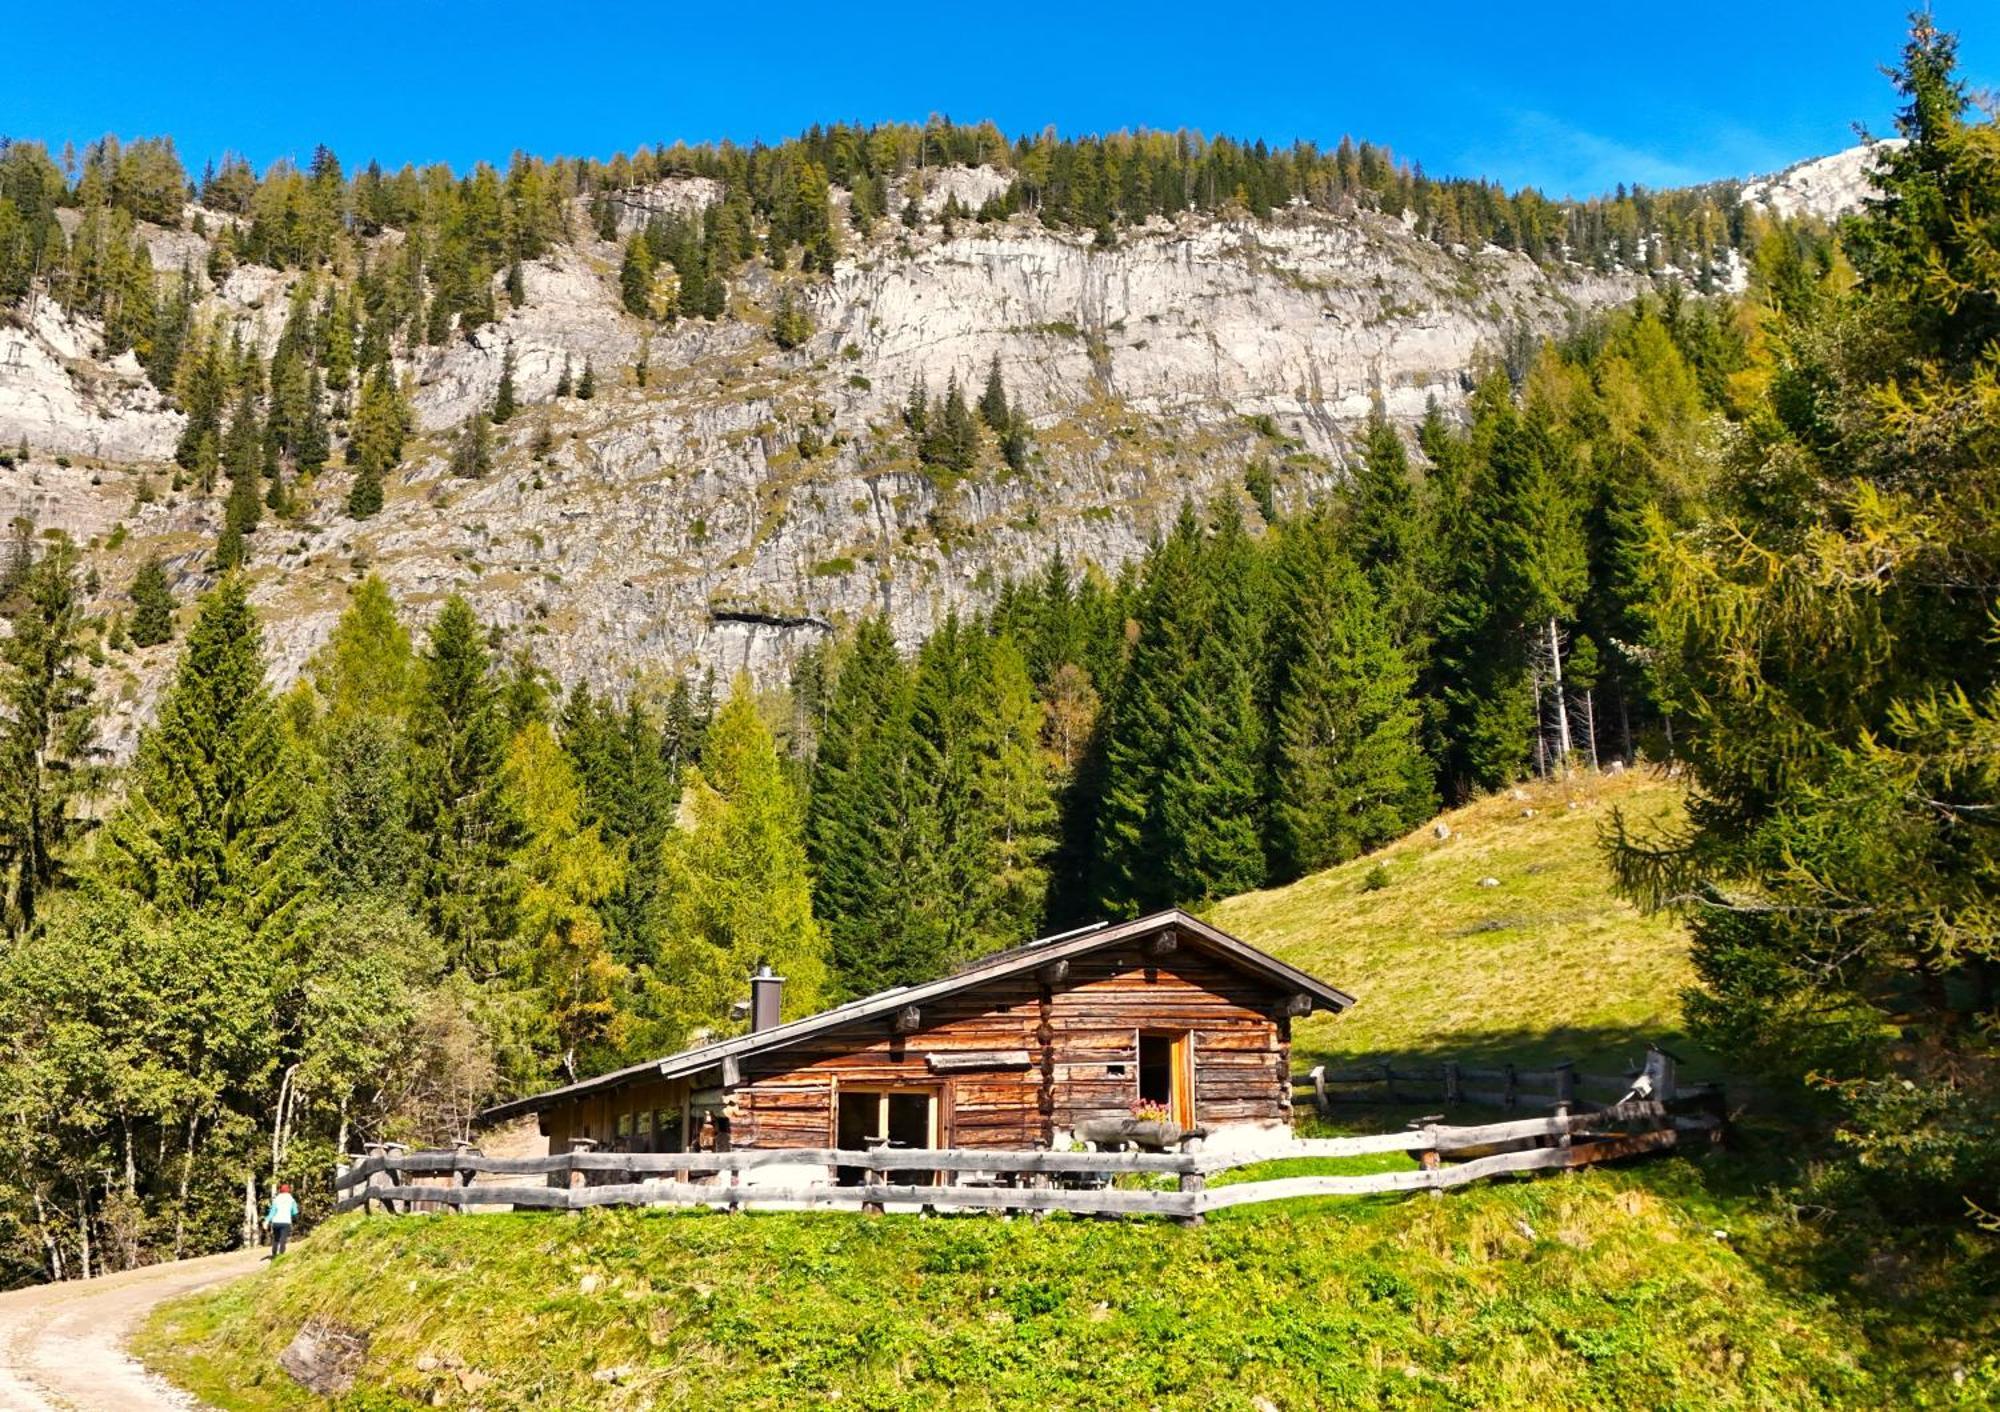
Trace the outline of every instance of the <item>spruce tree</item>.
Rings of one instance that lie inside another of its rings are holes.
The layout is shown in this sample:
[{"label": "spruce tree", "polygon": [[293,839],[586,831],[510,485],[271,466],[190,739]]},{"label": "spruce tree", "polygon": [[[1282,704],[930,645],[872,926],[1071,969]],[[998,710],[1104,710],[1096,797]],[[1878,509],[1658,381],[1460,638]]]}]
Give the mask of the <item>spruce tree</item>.
[{"label": "spruce tree", "polygon": [[129,635],[136,646],[147,647],[166,642],[173,636],[175,603],[159,558],[154,554],[142,563],[134,578],[130,595],[134,605]]},{"label": "spruce tree", "polygon": [[1474,438],[1471,446],[1438,443],[1446,459],[1466,458],[1464,488],[1449,519],[1439,525],[1445,564],[1431,677],[1440,701],[1435,737],[1444,756],[1438,761],[1449,796],[1462,800],[1476,790],[1497,787],[1520,776],[1536,732],[1536,707],[1529,654],[1529,610],[1523,580],[1506,559],[1506,545],[1523,541],[1526,531],[1509,517],[1523,507],[1519,487],[1540,483],[1544,473],[1531,464],[1540,454],[1513,404],[1503,375],[1484,383],[1474,396]]},{"label": "spruce tree", "polygon": [[346,505],[346,512],[350,518],[359,519],[369,518],[380,512],[384,502],[384,490],[381,473],[365,466],[355,476]]},{"label": "spruce tree", "polygon": [[846,996],[866,994],[907,977],[902,960],[890,954],[894,936],[884,936],[899,884],[891,872],[900,849],[884,849],[884,837],[908,822],[896,814],[903,801],[898,786],[907,767],[908,676],[885,618],[873,617],[863,620],[835,678],[813,763],[806,840],[813,878],[814,910],[826,932],[837,987]]},{"label": "spruce tree", "polygon": [[1348,536],[1354,559],[1368,577],[1393,640],[1414,658],[1426,652],[1433,613],[1433,572],[1416,485],[1401,438],[1377,408],[1370,420],[1364,455],[1348,487]]},{"label": "spruce tree", "polygon": [[970,470],[976,462],[978,451],[977,427],[955,375],[949,382],[944,400],[924,446],[924,460],[961,473]]},{"label": "spruce tree", "polygon": [[1209,610],[1200,569],[1202,531],[1191,505],[1184,504],[1171,534],[1148,556],[1135,610],[1137,634],[1106,721],[1104,774],[1093,872],[1099,907],[1106,917],[1130,917],[1172,901],[1166,870],[1167,848],[1163,786],[1172,759],[1177,718],[1208,624]]},{"label": "spruce tree", "polygon": [[[658,958],[658,905],[663,866],[661,849],[673,821],[680,788],[682,746],[634,699],[620,714],[609,700],[595,700],[580,682],[563,709],[561,741],[585,793],[586,821],[600,824],[607,842],[618,848],[624,866],[620,880],[599,906],[613,958],[626,965],[649,964]],[[671,699],[666,712],[672,718],[674,708]]]},{"label": "spruce tree", "polygon": [[517,410],[516,392],[514,381],[514,355],[511,343],[504,349],[500,375],[491,417],[492,422],[496,425],[503,425],[510,420]]},{"label": "spruce tree", "polygon": [[991,657],[986,636],[965,625],[953,613],[932,633],[919,653],[911,689],[912,777],[920,793],[920,808],[913,820],[921,837],[925,872],[915,889],[917,907],[935,921],[930,933],[938,950],[928,965],[930,975],[1001,943],[1005,935],[996,911],[996,871],[991,853],[996,827],[991,775],[994,755]]},{"label": "spruce tree", "polygon": [[1159,786],[1165,839],[1164,882],[1174,902],[1204,901],[1261,886],[1267,872],[1263,852],[1268,691],[1266,637],[1269,621],[1265,570],[1233,507],[1226,505],[1198,560],[1206,619],[1192,667],[1182,683],[1169,740],[1169,754]]},{"label": "spruce tree", "polygon": [[553,394],[557,400],[564,400],[573,396],[574,386],[572,374],[572,364],[569,355],[565,354],[558,380]]},{"label": "spruce tree", "polygon": [[322,405],[323,387],[318,367],[314,367],[307,373],[307,387],[304,411],[294,451],[294,461],[300,476],[312,476],[325,466],[330,455],[331,441]]},{"label": "spruce tree", "polygon": [[24,582],[20,609],[11,615],[9,635],[0,644],[0,702],[6,709],[0,724],[0,761],[5,763],[4,783],[0,783],[0,861],[7,868],[6,923],[15,934],[34,927],[42,899],[66,872],[70,847],[91,825],[77,806],[91,794],[101,772],[95,738],[97,713],[85,634],[89,626],[77,580],[78,550],[65,535],[51,542]]},{"label": "spruce tree", "polygon": [[1381,618],[1365,575],[1339,548],[1336,525],[1323,515],[1285,526],[1277,560],[1279,657],[1271,783],[1270,852],[1278,878],[1286,880],[1338,863],[1394,839],[1426,817],[1435,805],[1429,765],[1417,740],[1419,716],[1412,695],[1415,678]]},{"label": "spruce tree", "polygon": [[324,796],[320,869],[330,892],[338,896],[408,897],[418,866],[418,840],[412,831],[409,741],[401,718],[370,711],[333,714],[320,724],[315,743]]},{"label": "spruce tree", "polygon": [[313,892],[309,834],[300,827],[305,800],[297,762],[278,711],[265,686],[261,634],[240,575],[230,575],[203,597],[174,678],[161,699],[155,722],[142,733],[123,804],[106,826],[95,864],[107,885],[134,895],[168,915],[211,912],[256,930],[279,927]]},{"label": "spruce tree", "polygon": [[589,401],[593,399],[595,391],[594,366],[590,359],[586,359],[585,365],[576,387],[576,395],[579,400]]},{"label": "spruce tree", "polygon": [[512,833],[498,785],[505,744],[498,697],[483,634],[467,601],[453,594],[433,622],[418,670],[418,692],[410,723],[413,757],[412,826],[420,842],[419,905],[422,917],[446,947],[452,966],[480,980],[497,974],[505,960],[502,941],[511,932],[504,864]]},{"label": "spruce tree", "polygon": [[1010,417],[1001,435],[1000,447],[1003,460],[1010,470],[1017,474],[1027,470],[1032,445],[1028,422],[1017,408]]},{"label": "spruce tree", "polygon": [[1003,435],[1012,425],[1012,417],[998,360],[997,353],[990,362],[988,375],[979,406],[980,416],[988,428],[997,434]]}]

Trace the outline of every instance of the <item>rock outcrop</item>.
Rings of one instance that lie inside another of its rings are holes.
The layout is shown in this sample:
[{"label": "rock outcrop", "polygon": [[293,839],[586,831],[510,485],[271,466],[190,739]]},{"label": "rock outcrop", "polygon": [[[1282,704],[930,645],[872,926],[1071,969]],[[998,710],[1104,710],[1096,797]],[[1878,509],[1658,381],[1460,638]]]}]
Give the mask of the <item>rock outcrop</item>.
[{"label": "rock outcrop", "polygon": [[[905,642],[1058,552],[1112,569],[1140,551],[1184,500],[1243,495],[1245,465],[1262,458],[1284,503],[1297,504],[1337,482],[1373,406],[1408,427],[1433,399],[1450,410],[1519,329],[1549,331],[1646,288],[1643,275],[1538,265],[1513,252],[1439,247],[1388,216],[1287,211],[1265,221],[1188,218],[1122,234],[1113,249],[1024,220],[906,229],[893,219],[867,244],[851,236],[832,275],[808,279],[747,265],[731,285],[732,318],[646,328],[618,302],[618,245],[600,240],[579,201],[570,242],[523,269],[525,300],[473,335],[403,363],[420,427],[379,517],[355,523],[342,512],[350,476],[336,466],[305,488],[299,520],[258,530],[251,563],[278,678],[296,676],[327,634],[354,579],[372,568],[421,616],[454,590],[560,676],[623,691],[702,669],[780,677],[800,649],[860,614],[885,611]],[[113,610],[143,553],[161,552],[189,590],[203,583],[221,498],[171,490],[170,455],[182,422],[131,360],[96,357],[96,330],[43,304],[19,325],[0,325],[0,450],[29,441],[30,462],[0,473],[0,509],[90,540]],[[1035,429],[1031,465],[1014,475],[992,454],[968,476],[935,475],[917,463],[899,415],[915,380],[939,394],[953,377],[974,397],[994,362]],[[245,267],[205,294],[205,306],[267,352],[281,329],[291,275]],[[492,399],[509,349],[522,412],[499,432],[495,474],[476,482],[447,475],[449,437]],[[713,184],[685,178],[618,197],[620,229],[714,200]],[[977,206],[1004,185],[997,171],[932,171],[923,204]],[[1768,183],[1767,202],[1853,200],[1854,181],[1795,170]],[[766,331],[782,280],[815,324],[803,346],[781,353]],[[139,661],[122,668],[125,732],[143,713],[157,670]],[[152,231],[158,267],[200,269],[198,236]],[[589,362],[599,395],[553,401],[566,362],[575,379]]]}]

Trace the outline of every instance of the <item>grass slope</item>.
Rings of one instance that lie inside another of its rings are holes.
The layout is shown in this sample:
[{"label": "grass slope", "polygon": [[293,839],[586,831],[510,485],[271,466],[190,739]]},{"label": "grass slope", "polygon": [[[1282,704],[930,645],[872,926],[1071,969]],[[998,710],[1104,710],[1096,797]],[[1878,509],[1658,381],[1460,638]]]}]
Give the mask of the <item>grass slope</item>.
[{"label": "grass slope", "polygon": [[363,1382],[340,1408],[599,1409],[713,1407],[1300,1409],[1330,1407],[1803,1407],[1884,1401],[1892,1391],[1862,1364],[1830,1299],[1801,1299],[1772,1283],[1721,1234],[1726,1216],[1683,1166],[1679,1178],[1608,1172],[1468,1191],[1446,1199],[1321,1203],[1219,1216],[1203,1229],[1055,1219],[1043,1224],[995,1219],[607,1212],[403,1220],[342,1218],[273,1270],[170,1309],[147,1330],[144,1352],[179,1381],[226,1410],[322,1407],[275,1367],[276,1353],[315,1315],[371,1334]]},{"label": "grass slope", "polygon": [[1440,816],[1450,835],[1440,839],[1430,824],[1383,850],[1283,887],[1230,898],[1211,909],[1216,924],[1355,995],[1359,1003],[1341,1016],[1315,1015],[1297,1028],[1294,1052],[1302,1067],[1318,1060],[1488,1058],[1534,1063],[1574,1057],[1589,1068],[1610,1068],[1642,1054],[1647,1039],[1666,1043],[1701,1077],[1705,1062],[1682,1035],[1678,994],[1691,980],[1685,934],[1673,919],[1643,916],[1613,893],[1598,838],[1614,807],[1636,821],[1671,817],[1680,807],[1679,789],[1654,776],[1637,771],[1503,792]]},{"label": "grass slope", "polygon": [[[2000,1364],[1989,1305],[1930,1285],[1879,1247],[1879,1232],[1815,1229],[1760,1191],[1768,1174],[1753,1158],[1718,1156],[1483,1185],[1438,1197],[1326,1200],[1221,1213],[1203,1228],[1065,1219],[635,1212],[463,1217],[341,1218],[272,1270],[162,1310],[142,1337],[148,1360],[226,1412],[325,1407],[280,1372],[275,1357],[309,1319],[321,1318],[371,1337],[359,1384],[333,1405],[345,1412],[438,1406],[469,1409],[890,1408],[1187,1408],[1281,1412],[1310,1408],[1753,1408],[2000,1404]],[[1642,918],[1611,896],[1596,837],[1611,807],[1654,818],[1679,807],[1671,785],[1627,775],[1494,797],[1445,816],[1448,839],[1423,829],[1377,856],[1215,908],[1220,923],[1357,994],[1354,1010],[1300,1027],[1298,1057],[1575,1057],[1597,1066],[1633,1056],[1646,1037],[1680,1041],[1677,996],[1688,979],[1685,939],[1669,922]],[[1286,1171],[1409,1164],[1399,1155],[1356,1164],[1284,1164]],[[1367,1120],[1396,1127],[1407,1114],[1373,1112]]]}]

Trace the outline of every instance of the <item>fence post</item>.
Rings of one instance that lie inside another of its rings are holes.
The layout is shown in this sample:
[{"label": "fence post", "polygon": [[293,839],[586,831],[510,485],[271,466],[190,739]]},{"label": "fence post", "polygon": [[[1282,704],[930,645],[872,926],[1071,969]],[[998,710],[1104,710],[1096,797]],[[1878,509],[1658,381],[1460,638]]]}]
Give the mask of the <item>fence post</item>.
[{"label": "fence post", "polygon": [[[1438,1150],[1434,1124],[1426,1124],[1423,1130],[1429,1145],[1417,1153],[1421,1169],[1428,1174],[1433,1174],[1431,1180],[1435,1183],[1435,1175],[1440,1169],[1440,1154]],[[1442,1199],[1442,1188],[1433,1184],[1429,1186],[1430,1193],[1434,1199]]]},{"label": "fence post", "polygon": [[1326,1068],[1323,1063],[1313,1066],[1309,1075],[1313,1083],[1315,1106],[1322,1118],[1329,1113],[1329,1102],[1326,1078]]},{"label": "fence post", "polygon": [[1663,1105],[1670,1104],[1676,1096],[1677,1082],[1677,1066],[1672,1056],[1657,1047],[1649,1045],[1645,1069],[1652,1081],[1653,1099]]},{"label": "fence post", "polygon": [[[365,1180],[363,1209],[365,1214],[373,1214],[375,1209],[374,1190],[388,1185],[386,1172],[379,1166],[368,1174]],[[385,1143],[371,1141],[363,1144],[364,1160],[385,1158],[386,1153]],[[384,1211],[391,1210],[385,1202]]]},{"label": "fence post", "polygon": [[[1201,1194],[1205,1191],[1206,1175],[1199,1171],[1184,1171],[1179,1176],[1179,1189],[1181,1193],[1194,1196],[1197,1209],[1189,1215],[1177,1218],[1180,1225],[1191,1227],[1198,1227],[1204,1224],[1205,1218],[1199,1209]],[[1202,1145],[1202,1139],[1194,1138],[1186,1141],[1181,1148],[1184,1155],[1198,1155]]]},{"label": "fence post", "polygon": [[[587,1170],[579,1169],[572,1164],[567,1176],[567,1186],[572,1192],[586,1187],[589,1183],[590,1174]],[[570,1156],[586,1155],[595,1150],[597,1143],[595,1139],[583,1137],[570,1139]]]},{"label": "fence post", "polygon": [[[879,1157],[886,1149],[881,1147],[869,1148],[871,1164],[864,1171],[864,1182],[871,1187],[887,1184],[887,1169],[872,1165],[879,1160],[886,1160]],[[877,1201],[865,1201],[862,1207],[863,1213],[871,1215],[882,1215],[885,1211],[884,1203]]]},{"label": "fence post", "polygon": [[1518,1078],[1516,1066],[1510,1062],[1503,1066],[1504,1083],[1503,1096],[1503,1109],[1516,1109],[1518,1102]]},{"label": "fence post", "polygon": [[[1555,1091],[1555,1102],[1554,1113],[1557,1118],[1566,1120],[1570,1115],[1575,1093],[1575,1061],[1560,1061],[1554,1067]],[[1554,1145],[1559,1148],[1567,1149],[1573,1145],[1572,1135],[1566,1130],[1558,1135]]]},{"label": "fence post", "polygon": [[[478,1146],[466,1140],[456,1140],[454,1144],[454,1163],[465,1163],[469,1159],[482,1155]],[[454,1166],[452,1183],[462,1188],[473,1187],[476,1174],[470,1165]],[[461,1202],[449,1206],[447,1209],[463,1212],[467,1205]]]},{"label": "fence post", "polygon": [[[398,1160],[409,1152],[407,1144],[389,1142],[383,1144],[385,1162],[387,1166],[387,1174],[390,1179],[385,1185],[397,1187],[406,1185],[409,1180],[408,1174],[398,1165]],[[403,1214],[409,1214],[415,1209],[412,1201],[404,1200],[399,1208]],[[398,1209],[395,1200],[384,1200],[391,1211]]]},{"label": "fence post", "polygon": [[1447,1060],[1443,1066],[1445,1089],[1445,1101],[1447,1105],[1455,1105],[1461,1102],[1462,1086],[1459,1063],[1455,1060]]}]

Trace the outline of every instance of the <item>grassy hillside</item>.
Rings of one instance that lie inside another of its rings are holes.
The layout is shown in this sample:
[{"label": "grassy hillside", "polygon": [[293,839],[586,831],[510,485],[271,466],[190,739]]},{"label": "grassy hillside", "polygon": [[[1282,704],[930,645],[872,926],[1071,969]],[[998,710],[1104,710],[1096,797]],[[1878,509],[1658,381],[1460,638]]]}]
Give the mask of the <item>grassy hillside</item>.
[{"label": "grassy hillside", "polygon": [[1869,1368],[1834,1299],[1788,1290],[1737,1248],[1738,1218],[1682,1166],[1486,1188],[1449,1197],[1235,1212],[1200,1229],[1056,1219],[1042,1225],[997,1219],[605,1212],[433,1219],[342,1218],[269,1272],[171,1309],[148,1330],[146,1353],[179,1380],[226,1410],[323,1407],[274,1367],[275,1356],[308,1318],[323,1317],[371,1336],[362,1382],[343,1408],[601,1409],[715,1407],[1302,1409],[1328,1407],[1803,1407],[1896,1401],[1896,1382]]},{"label": "grassy hillside", "polygon": [[[1303,1409],[1348,1406],[1431,1408],[1987,1406],[2000,1399],[2000,1359],[1990,1354],[1991,1309],[1927,1283],[1866,1230],[1818,1230],[1761,1193],[1765,1173],[1747,1159],[1722,1155],[1470,1188],[1435,1199],[1323,1200],[1221,1213],[1204,1228],[1097,1221],[604,1211],[573,1215],[339,1219],[272,1270],[163,1310],[142,1337],[148,1359],[226,1412],[324,1408],[277,1367],[276,1356],[310,1319],[370,1337],[358,1385],[333,1405],[347,1412],[432,1407],[601,1411],[711,1407]],[[1217,908],[1222,923],[1357,992],[1361,1005],[1301,1030],[1303,1055],[1494,1053],[1624,1057],[1641,1036],[1678,1036],[1675,994],[1688,978],[1681,936],[1611,899],[1595,838],[1610,806],[1653,816],[1678,806],[1671,786],[1634,776],[1494,798],[1445,816],[1448,839],[1427,828],[1375,858]]]},{"label": "grassy hillside", "polygon": [[1682,1036],[1678,995],[1690,980],[1684,933],[1670,918],[1644,916],[1614,895],[1597,838],[1614,807],[1637,819],[1658,819],[1679,809],[1679,788],[1650,774],[1634,772],[1504,792],[1441,816],[1447,837],[1430,824],[1380,852],[1280,888],[1231,898],[1212,909],[1216,923],[1357,996],[1358,1004],[1341,1016],[1314,1016],[1299,1027],[1295,1040],[1299,1061],[1480,1056],[1529,1061],[1575,1058],[1599,1068],[1639,1055],[1648,1039],[1663,1040],[1698,1071],[1704,1063]]}]

